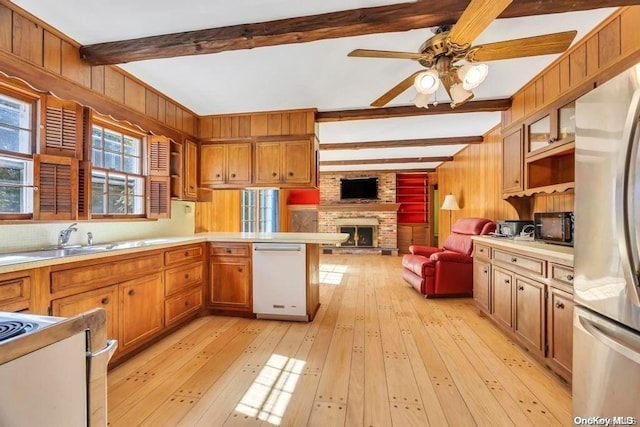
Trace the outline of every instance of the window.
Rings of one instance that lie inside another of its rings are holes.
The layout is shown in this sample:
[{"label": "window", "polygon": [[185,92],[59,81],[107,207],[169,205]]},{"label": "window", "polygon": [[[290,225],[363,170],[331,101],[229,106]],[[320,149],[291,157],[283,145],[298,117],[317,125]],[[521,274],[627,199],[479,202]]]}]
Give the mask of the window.
[{"label": "window", "polygon": [[91,187],[92,200],[91,209],[93,215],[117,215],[140,216],[145,214],[145,178],[142,165],[142,138],[117,130],[93,124],[91,155],[92,166]]},{"label": "window", "polygon": [[23,100],[0,92],[0,215],[29,215],[33,213],[33,157],[34,135],[33,129],[35,105],[35,100]]},{"label": "window", "polygon": [[278,220],[279,216],[278,208],[279,204],[279,194],[277,189],[252,189],[242,191],[241,209],[242,213],[241,228],[241,232],[277,232],[279,228]]}]

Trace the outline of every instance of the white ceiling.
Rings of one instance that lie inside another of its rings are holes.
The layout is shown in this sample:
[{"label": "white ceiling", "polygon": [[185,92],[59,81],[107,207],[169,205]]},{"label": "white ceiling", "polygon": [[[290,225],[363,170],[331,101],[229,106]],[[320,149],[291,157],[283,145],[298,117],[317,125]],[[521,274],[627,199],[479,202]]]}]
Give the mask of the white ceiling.
[{"label": "white ceiling", "polygon": [[[367,108],[372,101],[419,68],[419,64],[411,60],[351,58],[346,55],[355,48],[416,52],[421,43],[432,35],[429,29],[396,33],[388,33],[224,52],[216,54],[141,61],[120,65],[124,69],[200,115],[305,108],[316,108],[320,111]],[[393,0],[332,0],[314,1],[276,0],[267,1],[249,0],[133,0],[59,0],[54,2],[37,0],[12,0],[18,5],[82,44],[87,44],[245,23],[261,22],[284,18],[397,3]],[[445,115],[320,123],[319,134],[320,143],[332,143],[481,135],[500,122],[500,113],[470,113]],[[496,20],[475,40],[477,44],[576,29],[578,40],[614,10],[600,9],[591,11]],[[475,91],[475,99],[492,99],[509,97],[555,59],[557,55],[489,62],[489,76]],[[319,160],[372,159],[453,155],[464,146],[321,151]],[[439,164],[391,164],[348,166],[321,166],[321,170],[354,170],[432,168]],[[410,88],[388,105],[410,105],[416,90]],[[436,98],[445,103],[448,98],[441,88]]]}]

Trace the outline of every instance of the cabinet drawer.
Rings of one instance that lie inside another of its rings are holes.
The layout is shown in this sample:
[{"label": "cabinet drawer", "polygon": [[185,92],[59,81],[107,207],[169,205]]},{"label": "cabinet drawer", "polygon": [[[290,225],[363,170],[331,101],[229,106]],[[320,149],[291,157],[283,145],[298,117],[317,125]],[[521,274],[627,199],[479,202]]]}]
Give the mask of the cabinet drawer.
[{"label": "cabinet drawer", "polygon": [[250,253],[250,245],[241,243],[236,244],[230,243],[210,243],[210,256],[231,256],[248,257]]},{"label": "cabinet drawer", "polygon": [[573,286],[574,272],[572,267],[570,267],[553,263],[550,263],[551,274],[550,275],[552,280],[568,285]]},{"label": "cabinet drawer", "polygon": [[165,302],[165,325],[168,326],[178,321],[199,310],[202,305],[202,288],[195,288],[192,290],[168,299]]},{"label": "cabinet drawer", "polygon": [[0,281],[0,310],[5,311],[19,311],[29,309],[31,285],[31,278],[28,276],[24,276]]},{"label": "cabinet drawer", "polygon": [[146,254],[133,254],[127,259],[121,259],[108,261],[98,264],[93,264],[75,268],[51,272],[51,293],[57,293],[65,290],[86,288],[90,289],[118,283],[156,271],[161,271],[163,266],[162,253]]},{"label": "cabinet drawer", "polygon": [[182,247],[177,249],[167,250],[164,255],[164,261],[166,266],[169,266],[177,264],[182,264],[199,260],[201,260],[203,256],[203,249],[202,245],[196,245],[192,246],[188,246]]},{"label": "cabinet drawer", "polygon": [[474,248],[473,257],[488,260],[490,256],[490,247],[482,244],[474,243]]},{"label": "cabinet drawer", "polygon": [[545,276],[545,261],[540,259],[532,258],[517,254],[496,249],[493,249],[493,258],[495,261],[499,261],[521,269],[526,270],[540,276]]},{"label": "cabinet drawer", "polygon": [[185,288],[202,282],[203,278],[203,265],[202,261],[197,263],[188,265],[183,267],[176,267],[165,271],[165,295],[169,296]]}]

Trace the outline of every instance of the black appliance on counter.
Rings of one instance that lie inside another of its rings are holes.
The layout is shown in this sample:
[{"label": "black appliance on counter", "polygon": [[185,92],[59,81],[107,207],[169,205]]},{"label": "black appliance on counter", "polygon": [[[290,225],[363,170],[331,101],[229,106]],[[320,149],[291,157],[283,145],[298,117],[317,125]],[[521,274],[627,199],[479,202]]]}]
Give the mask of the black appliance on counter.
[{"label": "black appliance on counter", "polygon": [[[498,220],[495,235],[502,237],[512,237],[519,236],[523,230],[527,226],[533,226],[533,221],[529,220]],[[526,233],[529,230],[524,230]]]},{"label": "black appliance on counter", "polygon": [[548,212],[546,213],[534,213],[535,235],[535,240],[551,243],[569,246],[573,246],[574,238],[574,212]]}]

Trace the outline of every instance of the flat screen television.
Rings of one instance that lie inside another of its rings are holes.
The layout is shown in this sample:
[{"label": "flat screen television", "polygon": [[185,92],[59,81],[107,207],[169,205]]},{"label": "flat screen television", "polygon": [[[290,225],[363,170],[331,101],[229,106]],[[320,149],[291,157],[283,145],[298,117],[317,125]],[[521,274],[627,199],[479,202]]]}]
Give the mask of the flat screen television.
[{"label": "flat screen television", "polygon": [[378,177],[366,177],[364,178],[342,178],[340,182],[340,200],[359,199],[378,199]]}]

